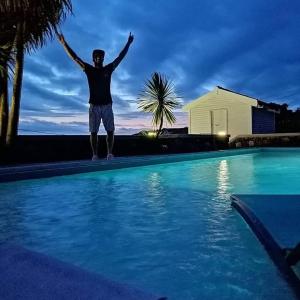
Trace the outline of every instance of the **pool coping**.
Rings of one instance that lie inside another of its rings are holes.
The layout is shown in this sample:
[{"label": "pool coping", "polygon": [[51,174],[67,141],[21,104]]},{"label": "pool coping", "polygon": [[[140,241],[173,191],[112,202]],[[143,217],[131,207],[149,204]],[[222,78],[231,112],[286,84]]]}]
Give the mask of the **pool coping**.
[{"label": "pool coping", "polygon": [[245,202],[240,199],[243,195],[235,194],[231,194],[231,204],[239,213],[250,227],[257,238],[262,244],[284,278],[288,283],[294,292],[295,296],[300,300],[300,280],[291,267],[287,263],[285,259],[283,253],[283,249],[279,245],[254,212]]},{"label": "pool coping", "polygon": [[70,175],[81,173],[104,171],[127,168],[160,164],[180,162],[181,161],[187,161],[210,158],[214,158],[247,154],[255,153],[263,151],[263,148],[249,148],[245,149],[223,150],[214,151],[178,154],[139,156],[117,157],[113,160],[108,161],[103,159],[95,161],[88,160],[84,160],[64,162],[43,163],[13,166],[0,167],[0,183],[23,180],[45,178],[57,176]]}]

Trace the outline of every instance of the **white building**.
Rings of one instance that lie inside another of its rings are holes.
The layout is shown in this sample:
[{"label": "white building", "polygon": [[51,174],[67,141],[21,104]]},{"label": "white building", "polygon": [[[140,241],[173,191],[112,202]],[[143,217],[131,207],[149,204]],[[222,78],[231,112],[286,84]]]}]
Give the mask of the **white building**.
[{"label": "white building", "polygon": [[275,113],[278,113],[279,105],[270,104],[248,96],[217,86],[214,90],[200,97],[183,107],[183,110],[189,113],[189,134],[209,134],[230,135],[231,139],[238,135],[261,133],[275,133]]}]

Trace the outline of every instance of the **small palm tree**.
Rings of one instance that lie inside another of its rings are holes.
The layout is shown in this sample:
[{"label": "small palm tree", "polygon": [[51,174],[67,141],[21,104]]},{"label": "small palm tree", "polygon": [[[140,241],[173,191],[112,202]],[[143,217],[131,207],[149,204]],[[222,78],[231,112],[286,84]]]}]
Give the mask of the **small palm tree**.
[{"label": "small palm tree", "polygon": [[174,109],[179,106],[178,98],[181,98],[176,95],[174,86],[172,82],[165,76],[157,72],[152,74],[151,79],[146,81],[144,89],[141,94],[138,98],[138,108],[145,112],[149,112],[153,114],[152,124],[155,129],[158,127],[156,137],[157,139],[162,130],[163,124],[165,122],[171,125],[176,122],[176,118],[173,112]]}]

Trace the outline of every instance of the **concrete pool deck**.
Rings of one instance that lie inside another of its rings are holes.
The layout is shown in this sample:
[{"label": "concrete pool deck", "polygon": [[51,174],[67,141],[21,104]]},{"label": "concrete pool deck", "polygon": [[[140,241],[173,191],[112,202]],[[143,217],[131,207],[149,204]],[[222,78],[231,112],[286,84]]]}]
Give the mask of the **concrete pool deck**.
[{"label": "concrete pool deck", "polygon": [[115,282],[98,275],[41,254],[16,246],[4,244],[0,245],[0,299],[10,300],[15,299],[29,300],[36,299],[42,299],[46,300],[55,299],[72,299],[91,300],[95,299],[100,300],[165,300],[168,298],[155,296],[134,288],[128,285]]}]

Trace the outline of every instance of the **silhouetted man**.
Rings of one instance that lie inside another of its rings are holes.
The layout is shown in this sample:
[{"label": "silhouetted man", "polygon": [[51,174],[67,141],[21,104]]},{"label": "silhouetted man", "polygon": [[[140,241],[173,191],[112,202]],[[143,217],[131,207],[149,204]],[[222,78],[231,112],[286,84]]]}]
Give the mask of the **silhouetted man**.
[{"label": "silhouetted man", "polygon": [[83,69],[87,76],[89,86],[90,96],[89,101],[90,105],[89,112],[89,129],[91,134],[90,139],[93,155],[92,160],[98,160],[98,133],[101,120],[107,133],[107,159],[112,159],[113,157],[112,151],[114,140],[114,117],[112,107],[112,100],[110,88],[111,76],[113,72],[125,56],[131,43],[133,42],[134,37],[130,32],[126,45],[117,58],[111,63],[105,66],[103,64],[105,53],[103,50],[97,49],[93,51],[92,55],[94,66],[87,63],[80,59],[67,43],[64,38],[63,34],[57,33],[59,41],[60,41],[68,55]]}]

